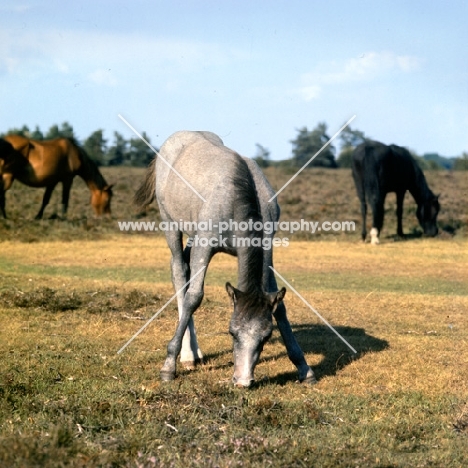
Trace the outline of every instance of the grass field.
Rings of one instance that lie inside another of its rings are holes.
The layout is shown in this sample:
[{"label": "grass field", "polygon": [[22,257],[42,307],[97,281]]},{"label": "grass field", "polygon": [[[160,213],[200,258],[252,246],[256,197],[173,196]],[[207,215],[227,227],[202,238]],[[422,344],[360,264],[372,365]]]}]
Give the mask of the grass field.
[{"label": "grass field", "polygon": [[[466,175],[432,172],[431,188],[443,193],[440,223],[447,228],[437,239],[418,239],[412,202],[407,203],[405,225],[410,240],[394,242],[395,218],[390,197],[383,241],[377,249],[358,241],[359,233],[321,235],[308,240],[293,239],[289,247],[275,250],[275,268],[304,296],[358,352],[356,356],[289,290],[285,299],[293,329],[319,381],[314,387],[299,385],[277,331],[265,348],[256,371],[256,385],[248,391],[235,388],[229,383],[233,372],[231,339],[227,331],[231,311],[223,283],[236,280],[236,260],[222,255],[214,258],[207,276],[205,298],[195,317],[205,364],[190,372],[181,369],[175,382],[161,383],[158,375],[165,356],[165,347],[176,327],[177,311],[173,303],[120,355],[116,353],[173,294],[169,271],[169,252],[162,236],[117,233],[116,219],[137,219],[129,200],[141,177],[141,169],[105,173],[111,183],[117,180],[113,219],[102,221],[91,220],[86,188],[78,184],[72,195],[69,220],[32,221],[43,193],[15,186],[7,201],[11,220],[0,221],[0,268],[2,279],[0,298],[0,467],[46,466],[211,467],[246,466],[402,467],[413,466],[460,467],[468,465],[468,241],[466,237]],[[295,199],[292,189],[280,199],[284,219],[355,219],[359,223],[359,208],[348,172],[314,170],[308,175],[320,181],[322,187],[304,184]],[[272,173],[270,178],[277,189],[288,175]],[[152,207],[146,218],[158,217]]]}]

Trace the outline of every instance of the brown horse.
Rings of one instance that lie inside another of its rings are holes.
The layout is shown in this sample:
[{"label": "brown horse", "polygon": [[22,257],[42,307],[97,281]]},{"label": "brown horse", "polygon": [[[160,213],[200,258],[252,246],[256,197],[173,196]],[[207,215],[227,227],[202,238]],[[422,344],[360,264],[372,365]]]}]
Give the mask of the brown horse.
[{"label": "brown horse", "polygon": [[66,215],[73,178],[77,175],[81,177],[87,185],[91,193],[91,204],[97,216],[111,213],[110,206],[112,194],[112,186],[108,185],[97,166],[74,140],[69,138],[59,138],[51,140],[37,141],[18,135],[9,135],[0,140],[0,211],[6,219],[5,204],[5,193],[16,179],[26,185],[38,188],[42,187],[46,188],[41,207],[35,219],[42,219],[44,211],[50,200],[53,190],[60,181],[63,187],[62,196],[62,215]]}]

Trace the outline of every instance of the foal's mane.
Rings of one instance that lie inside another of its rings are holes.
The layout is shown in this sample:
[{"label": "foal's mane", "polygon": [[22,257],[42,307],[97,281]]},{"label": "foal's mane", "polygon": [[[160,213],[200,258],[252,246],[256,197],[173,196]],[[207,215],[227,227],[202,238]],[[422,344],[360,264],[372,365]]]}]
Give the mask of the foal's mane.
[{"label": "foal's mane", "polygon": [[[235,171],[230,177],[234,190],[235,199],[233,200],[235,221],[249,221],[251,218],[253,222],[262,220],[260,205],[255,184],[251,173],[246,163],[241,157],[236,154],[235,165]],[[255,293],[259,293],[259,286],[263,273],[263,248],[259,246],[246,247],[238,248],[238,252],[244,249],[246,262],[242,266],[239,262],[239,274],[241,269],[246,274],[243,279],[246,284],[247,288],[244,292]],[[259,239],[260,244],[263,238],[263,231],[258,231],[254,230],[251,232],[245,232],[243,234],[251,239]]]},{"label": "foal's mane", "polygon": [[251,173],[245,161],[241,157],[236,154],[235,163],[235,171],[230,177],[231,180],[234,187],[235,201],[234,211],[237,219],[246,219],[261,220],[261,214],[259,201],[254,181]]}]

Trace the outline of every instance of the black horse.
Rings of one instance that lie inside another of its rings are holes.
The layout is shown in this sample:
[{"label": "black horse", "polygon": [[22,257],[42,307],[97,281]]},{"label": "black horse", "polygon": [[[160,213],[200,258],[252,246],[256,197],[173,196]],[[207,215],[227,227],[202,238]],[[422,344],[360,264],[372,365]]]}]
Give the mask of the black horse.
[{"label": "black horse", "polygon": [[379,142],[369,141],[358,146],[353,153],[352,164],[352,172],[358,196],[360,200],[363,223],[362,228],[362,240],[366,239],[366,221],[367,205],[366,200],[370,203],[373,215],[371,234],[371,244],[378,244],[384,218],[384,204],[387,193],[395,191],[397,199],[397,235],[403,237],[402,218],[404,197],[407,190],[411,193],[417,204],[417,217],[425,235],[433,237],[437,235],[438,231],[436,219],[440,208],[438,198],[429,188],[422,171],[407,149],[394,145],[387,146]]}]

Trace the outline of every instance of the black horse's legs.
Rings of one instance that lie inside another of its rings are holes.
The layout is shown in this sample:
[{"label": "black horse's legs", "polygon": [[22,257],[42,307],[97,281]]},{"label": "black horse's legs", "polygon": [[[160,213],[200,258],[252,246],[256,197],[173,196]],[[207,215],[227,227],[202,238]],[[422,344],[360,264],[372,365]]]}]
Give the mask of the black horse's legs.
[{"label": "black horse's legs", "polygon": [[397,207],[396,211],[397,219],[397,235],[400,237],[404,237],[403,229],[402,225],[403,205],[405,194],[405,192],[397,192],[396,197],[397,195]]},{"label": "black horse's legs", "polygon": [[63,187],[62,194],[62,216],[65,217],[67,213],[69,201],[70,192],[73,180],[73,179],[68,180],[68,179],[62,182]]},{"label": "black horse's legs", "polygon": [[52,193],[55,188],[56,184],[50,186],[48,186],[45,191],[41,207],[38,213],[35,218],[36,219],[42,219],[44,211],[47,205],[49,204]]},{"label": "black horse's legs", "polygon": [[367,205],[365,199],[361,199],[361,205],[362,225],[362,241],[365,241],[367,233],[366,226]]},{"label": "black horse's legs", "polygon": [[[167,240],[173,255],[171,263],[174,286],[178,292],[179,318],[179,322],[174,336],[167,346],[167,357],[160,373],[162,380],[174,380],[176,373],[176,360],[182,349],[182,343],[190,322],[194,333],[193,320],[192,315],[200,304],[203,298],[203,285],[206,272],[206,268],[211,257],[207,251],[205,256],[201,251],[191,252],[191,276],[193,280],[186,288],[182,288],[187,281],[188,271],[188,266],[184,261],[182,250],[182,234],[178,232],[166,232]],[[195,277],[202,267],[205,267],[203,272]],[[189,331],[190,342],[192,342],[192,335]]]},{"label": "black horse's legs", "polygon": [[[306,361],[303,352],[298,343],[294,335],[286,313],[286,308],[282,300],[278,305],[274,315],[276,321],[290,360],[295,365],[298,370],[299,378],[299,382],[312,383],[316,382],[314,373]],[[263,278],[269,278],[264,285],[264,289],[268,292],[276,292],[278,288],[273,271],[269,267],[272,263],[272,251],[270,250],[265,252],[265,266]]]},{"label": "black horse's legs", "polygon": [[381,230],[383,226],[384,214],[384,205],[385,197],[373,197],[371,201],[370,201],[372,209],[373,216],[373,220],[371,232],[371,244],[375,245],[379,244],[379,237]]},{"label": "black horse's legs", "polygon": [[363,176],[363,168],[361,163],[353,162],[352,174],[356,189],[358,197],[360,201],[362,220],[362,229],[361,233],[362,239],[364,242],[367,234],[366,225],[367,205],[366,200],[365,186],[362,178]]}]

